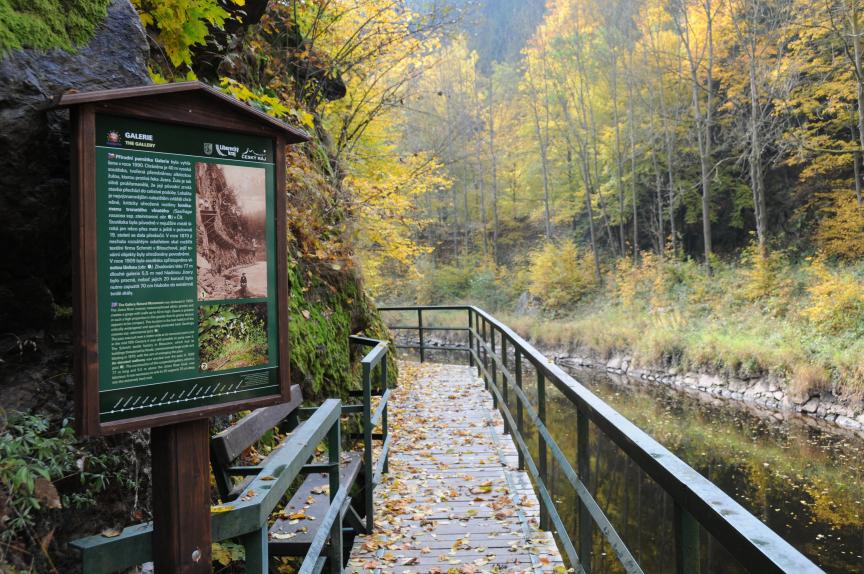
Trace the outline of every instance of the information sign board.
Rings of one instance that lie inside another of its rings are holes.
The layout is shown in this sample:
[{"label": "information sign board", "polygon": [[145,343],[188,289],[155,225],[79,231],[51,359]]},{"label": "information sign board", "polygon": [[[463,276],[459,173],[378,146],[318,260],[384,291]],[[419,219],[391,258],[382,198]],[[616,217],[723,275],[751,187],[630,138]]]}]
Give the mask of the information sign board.
[{"label": "information sign board", "polygon": [[77,187],[76,240],[79,275],[76,316],[78,321],[79,428],[87,435],[176,423],[286,400],[290,391],[287,341],[284,198],[284,144],[302,140],[302,134],[197,82],[187,89],[153,86],[117,96],[115,91],[67,96],[60,103],[73,106],[74,163]]},{"label": "information sign board", "polygon": [[279,393],[275,285],[275,189],[272,139],[96,114],[96,178],[99,362],[99,415],[102,422],[169,411]]}]

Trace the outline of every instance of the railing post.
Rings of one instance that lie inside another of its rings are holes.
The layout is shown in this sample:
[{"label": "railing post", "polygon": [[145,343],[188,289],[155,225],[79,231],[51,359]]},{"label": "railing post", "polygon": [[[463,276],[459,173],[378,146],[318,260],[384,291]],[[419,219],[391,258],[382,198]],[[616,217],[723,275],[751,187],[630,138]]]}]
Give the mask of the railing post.
[{"label": "railing post", "polygon": [[417,309],[418,317],[418,326],[420,353],[420,361],[421,363],[425,361],[424,334],[422,315],[422,309]]},{"label": "railing post", "polygon": [[249,574],[267,574],[269,566],[268,545],[269,533],[268,535],[269,526],[265,523],[261,528],[245,535],[241,539],[241,544],[243,545],[245,553],[245,571]]},{"label": "railing post", "polygon": [[[340,419],[336,419],[328,434],[328,461],[331,466],[329,474],[329,484],[331,505],[338,493],[340,486],[340,460],[341,438]],[[331,574],[342,574],[343,567],[342,562],[343,553],[342,534],[342,516],[340,511],[334,521],[330,533],[330,552],[329,561]]]},{"label": "railing post", "polygon": [[486,374],[489,368],[488,361],[488,353],[486,345],[487,343],[486,331],[487,323],[484,317],[482,320],[481,336],[483,343],[482,351],[483,357],[483,363],[484,369],[483,374],[483,378],[486,390],[489,391],[489,382]]},{"label": "railing post", "polygon": [[474,359],[473,355],[474,347],[474,338],[472,330],[474,321],[473,318],[473,310],[469,308],[468,311],[468,344],[469,350],[468,354],[469,362],[469,367],[474,367]]},{"label": "railing post", "polygon": [[[522,355],[520,349],[514,346],[514,366],[516,385],[519,389],[523,389],[522,376]],[[522,399],[517,394],[516,409],[516,415],[517,429],[519,436],[524,438],[523,408]],[[521,449],[517,449],[518,465],[518,470],[525,470],[525,466],[524,455]]]},{"label": "railing post", "polygon": [[[504,333],[502,331],[501,338],[501,358],[503,371],[502,374],[502,389],[503,409],[506,409],[509,413],[509,381],[506,372],[508,368],[507,363],[507,339]],[[506,417],[502,417],[504,420],[503,426],[504,430],[504,434],[510,434],[510,428]]]},{"label": "railing post", "polygon": [[[388,372],[387,365],[387,356],[385,353],[381,360],[381,383],[380,387],[382,395],[382,399],[388,388],[387,379]],[[382,417],[381,421],[383,442],[387,440],[389,431],[387,414],[388,406],[385,404],[382,411]],[[389,473],[389,452],[384,454],[383,473]]]},{"label": "railing post", "polygon": [[477,332],[477,338],[475,339],[476,351],[477,368],[478,376],[482,376],[481,362],[482,364],[481,353],[481,318],[479,314],[475,314],[475,323],[474,327]]},{"label": "railing post", "polygon": [[674,536],[676,560],[676,574],[700,574],[699,524],[692,515],[675,502],[674,507]]},{"label": "railing post", "polygon": [[374,466],[372,458],[373,452],[372,436],[373,432],[371,417],[371,365],[364,362],[362,367],[363,399],[363,413],[362,417],[364,444],[364,504],[366,527],[368,532],[372,532],[374,525],[373,496],[373,478]]},{"label": "railing post", "polygon": [[[540,365],[535,364],[537,385],[538,407],[538,416],[541,422],[545,425],[546,421],[546,404],[545,377],[540,369]],[[538,464],[541,483],[545,486],[548,484],[547,455],[547,445],[546,440],[538,428]],[[549,529],[549,512],[541,501],[540,508],[540,529],[545,531]]]},{"label": "railing post", "polygon": [[[577,407],[577,471],[580,480],[587,490],[589,482],[590,466],[589,443],[589,420],[587,415]],[[592,519],[585,504],[580,498],[578,514],[579,524],[579,546],[578,553],[584,572],[590,574],[591,564],[593,525]]]},{"label": "railing post", "polygon": [[[491,383],[494,388],[498,389],[496,350],[496,329],[494,325],[490,324],[490,344],[492,357],[492,361],[490,366],[491,370]],[[493,404],[493,408],[497,409],[498,405],[497,394],[493,392],[492,394]]]}]

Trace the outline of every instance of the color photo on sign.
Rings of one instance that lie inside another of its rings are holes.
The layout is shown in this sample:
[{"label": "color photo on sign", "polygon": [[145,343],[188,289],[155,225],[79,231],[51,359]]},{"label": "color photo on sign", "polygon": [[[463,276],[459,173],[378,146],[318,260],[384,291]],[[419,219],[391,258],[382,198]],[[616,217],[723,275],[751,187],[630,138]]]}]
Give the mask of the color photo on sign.
[{"label": "color photo on sign", "polygon": [[248,303],[246,304],[226,304],[202,305],[199,309],[199,326],[198,333],[200,368],[202,372],[225,370],[262,365],[268,363],[267,314],[267,303]]},{"label": "color photo on sign", "polygon": [[196,222],[197,278],[198,300],[209,301],[267,297],[266,206],[265,169],[254,167],[198,162],[195,166],[197,216]]}]

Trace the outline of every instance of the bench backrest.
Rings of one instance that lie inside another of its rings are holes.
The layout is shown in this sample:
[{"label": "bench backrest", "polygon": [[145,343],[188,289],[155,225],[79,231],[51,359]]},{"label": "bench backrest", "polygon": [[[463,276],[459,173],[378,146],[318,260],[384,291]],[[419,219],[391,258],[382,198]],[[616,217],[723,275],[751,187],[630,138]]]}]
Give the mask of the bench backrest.
[{"label": "bench backrest", "polygon": [[257,409],[243,418],[239,422],[215,435],[211,439],[211,460],[214,465],[223,468],[230,466],[234,460],[248,448],[253,445],[269,430],[280,425],[285,419],[300,407],[303,399],[299,385],[291,385],[291,398],[289,402]]}]

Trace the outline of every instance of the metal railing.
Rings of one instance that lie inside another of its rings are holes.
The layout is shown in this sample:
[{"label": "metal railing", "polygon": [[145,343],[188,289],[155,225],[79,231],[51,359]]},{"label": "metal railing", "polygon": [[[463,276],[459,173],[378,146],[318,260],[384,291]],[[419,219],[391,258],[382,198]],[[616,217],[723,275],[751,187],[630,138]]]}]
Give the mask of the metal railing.
[{"label": "metal railing", "polygon": [[[418,331],[419,345],[395,345],[399,348],[417,349],[423,362],[428,350],[467,351],[470,366],[476,366],[503,417],[505,431],[510,433],[517,447],[519,468],[530,472],[540,499],[540,529],[554,531],[572,567],[578,572],[590,574],[594,526],[598,527],[626,573],[641,574],[643,570],[587,486],[590,474],[589,426],[593,425],[620,448],[625,455],[654,480],[673,501],[674,558],[677,573],[699,573],[701,564],[699,532],[700,526],[724,547],[727,552],[749,571],[760,574],[772,572],[798,574],[824,572],[806,557],[711,482],[621,415],[543,355],[516,333],[483,310],[473,306],[407,306],[403,307],[380,307],[380,311],[417,313],[417,325],[395,325],[390,329]],[[569,461],[547,427],[547,384],[553,385],[577,409],[576,469]],[[574,540],[561,518],[549,488],[549,452],[578,497],[578,540]],[[467,312],[467,327],[429,327],[423,325],[423,312],[460,311]],[[425,344],[425,331],[467,331],[468,345],[429,346]],[[523,366],[533,366],[537,392],[536,409],[523,388]],[[526,417],[536,428],[538,457],[535,461],[524,437]],[[508,346],[514,360],[509,361]],[[515,414],[510,407],[515,400]]]},{"label": "metal railing", "polygon": [[[366,512],[365,523],[367,532],[372,533],[374,526],[374,489],[380,482],[383,473],[388,472],[388,463],[391,440],[388,425],[388,403],[391,392],[387,384],[387,362],[386,358],[389,346],[386,341],[356,336],[350,336],[349,343],[373,348],[361,359],[362,371],[362,391],[363,395],[362,416],[364,451],[364,507]],[[383,441],[377,461],[373,461],[373,439]],[[371,408],[371,399],[373,392],[381,397],[374,411]],[[378,368],[377,388],[372,389],[372,378],[377,366]],[[381,433],[372,432],[380,421]]]}]

